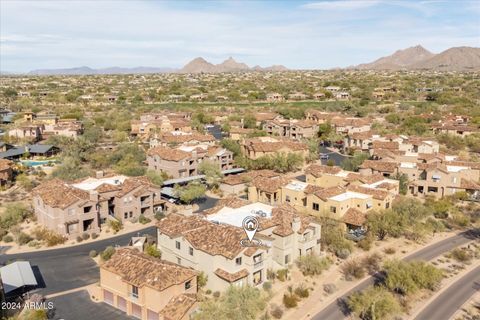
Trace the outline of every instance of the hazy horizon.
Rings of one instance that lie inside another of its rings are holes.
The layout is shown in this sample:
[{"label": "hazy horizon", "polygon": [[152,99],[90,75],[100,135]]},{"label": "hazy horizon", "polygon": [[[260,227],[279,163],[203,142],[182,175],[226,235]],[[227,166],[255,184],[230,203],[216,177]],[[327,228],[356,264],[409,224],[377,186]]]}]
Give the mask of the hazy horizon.
[{"label": "hazy horizon", "polygon": [[95,69],[115,67],[128,68],[136,67],[179,68],[198,56],[215,64],[220,63],[230,56],[252,67],[256,65],[267,66],[280,64],[292,69],[329,69],[369,62],[398,50],[417,45],[421,45],[431,52],[438,53],[451,47],[462,46],[480,47],[479,27],[480,2],[474,1],[387,1],[383,0],[355,1],[321,1],[241,2],[235,1],[219,2],[93,1],[12,1],[0,0],[0,70],[4,72],[26,72],[37,69],[59,69],[86,66]]}]

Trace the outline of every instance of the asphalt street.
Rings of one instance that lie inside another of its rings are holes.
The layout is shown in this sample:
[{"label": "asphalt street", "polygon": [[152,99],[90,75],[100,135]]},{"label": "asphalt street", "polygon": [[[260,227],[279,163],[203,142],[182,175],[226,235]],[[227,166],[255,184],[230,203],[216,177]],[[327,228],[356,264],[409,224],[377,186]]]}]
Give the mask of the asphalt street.
[{"label": "asphalt street", "polygon": [[[410,261],[411,260],[430,260],[470,241],[475,239],[479,239],[479,232],[467,231],[424,248],[404,258],[404,260]],[[380,278],[380,273],[366,279],[323,309],[323,310],[312,317],[313,320],[337,320],[346,318],[349,314],[348,308],[346,306],[346,299],[353,293],[364,290],[375,283],[376,279]],[[438,319],[429,317],[424,319]]]},{"label": "asphalt street", "polygon": [[320,154],[328,154],[329,158],[330,159],[323,159],[321,161],[322,164],[325,165],[327,164],[328,160],[333,160],[334,161],[336,166],[340,166],[347,156],[341,154],[336,152],[334,152],[328,149],[324,146],[320,146],[319,150]]},{"label": "asphalt street", "polygon": [[465,302],[476,292],[480,290],[480,265],[456,281],[426,307],[416,318],[418,320],[425,320],[429,319],[442,320],[448,320],[456,311],[460,309]]},{"label": "asphalt street", "polygon": [[72,289],[80,287],[97,282],[99,279],[98,265],[89,257],[90,250],[102,251],[108,246],[123,246],[128,244],[132,236],[147,234],[154,236],[156,235],[156,227],[149,227],[142,230],[129,233],[120,236],[81,245],[58,249],[16,254],[4,254],[0,255],[0,264],[4,264],[8,261],[23,260],[30,262],[40,285],[38,292],[45,295]]}]

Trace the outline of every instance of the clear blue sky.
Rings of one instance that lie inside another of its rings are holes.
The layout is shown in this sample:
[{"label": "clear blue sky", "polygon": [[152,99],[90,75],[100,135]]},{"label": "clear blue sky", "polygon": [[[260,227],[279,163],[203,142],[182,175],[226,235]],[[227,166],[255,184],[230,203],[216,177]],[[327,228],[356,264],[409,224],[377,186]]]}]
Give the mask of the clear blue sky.
[{"label": "clear blue sky", "polygon": [[0,0],[0,67],[2,71],[22,72],[40,68],[66,68],[86,65],[94,68],[114,66],[129,67],[139,66],[180,67],[195,57],[201,56],[217,64],[230,56],[249,65],[283,64],[290,68],[323,68],[342,67],[370,61],[400,49],[420,44],[436,53],[453,46],[480,46],[480,1],[442,0],[422,1],[392,0],[314,1],[226,1],[222,2],[156,1],[96,1],[84,0],[26,1]]}]

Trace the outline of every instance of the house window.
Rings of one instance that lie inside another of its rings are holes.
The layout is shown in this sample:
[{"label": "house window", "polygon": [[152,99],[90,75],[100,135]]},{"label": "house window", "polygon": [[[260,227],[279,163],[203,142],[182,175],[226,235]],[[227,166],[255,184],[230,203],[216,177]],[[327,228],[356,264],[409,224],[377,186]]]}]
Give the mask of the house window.
[{"label": "house window", "polygon": [[132,286],[132,297],[137,298],[138,298],[138,287],[136,286]]},{"label": "house window", "polygon": [[191,280],[190,280],[186,282],[185,283],[185,290],[187,290],[191,288]]},{"label": "house window", "polygon": [[177,257],[177,264],[180,265],[181,265],[182,260],[180,260],[182,259]]},{"label": "house window", "polygon": [[388,201],[385,206],[386,210],[387,209],[390,207],[390,203]]},{"label": "house window", "polygon": [[285,200],[286,202],[290,202],[290,196],[286,195],[286,199]]},{"label": "house window", "polygon": [[192,247],[189,247],[189,253],[192,257],[194,252],[194,251]]},{"label": "house window", "polygon": [[177,240],[175,244],[176,248],[176,249],[180,250],[181,248],[180,242],[178,241]]},{"label": "house window", "polygon": [[236,265],[241,265],[242,263],[242,257],[238,257],[237,259],[236,257],[235,263],[236,261]]},{"label": "house window", "polygon": [[330,208],[330,212],[335,213],[337,212],[335,211],[337,211],[335,206],[331,206]]},{"label": "house window", "polygon": [[285,263],[285,264],[289,264],[290,262],[290,255],[286,255],[284,259]]},{"label": "house window", "polygon": [[126,211],[124,214],[124,218],[127,219],[128,218],[128,214]]},{"label": "house window", "polygon": [[131,210],[129,213],[129,217],[132,218],[133,217],[133,213]]},{"label": "house window", "polygon": [[312,209],[316,211],[319,211],[319,204],[317,203],[313,203],[312,205]]}]

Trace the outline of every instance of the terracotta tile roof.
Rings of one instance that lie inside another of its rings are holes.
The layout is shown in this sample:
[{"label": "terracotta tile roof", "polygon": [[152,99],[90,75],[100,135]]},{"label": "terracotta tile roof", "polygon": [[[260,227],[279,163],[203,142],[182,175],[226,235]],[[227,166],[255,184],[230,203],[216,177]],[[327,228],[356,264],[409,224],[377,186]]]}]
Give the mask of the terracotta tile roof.
[{"label": "terracotta tile roof", "polygon": [[338,186],[334,186],[336,187],[332,187],[318,190],[312,193],[314,194],[314,195],[323,200],[326,201],[327,199],[343,193],[346,192],[346,189],[342,187]]},{"label": "terracotta tile roof", "polygon": [[399,143],[395,141],[373,141],[372,144],[372,148],[375,149],[398,150],[399,148]]},{"label": "terracotta tile roof", "polygon": [[51,207],[63,209],[79,201],[88,201],[90,198],[89,192],[79,189],[70,186],[61,180],[59,179],[52,179],[44,182],[32,190],[32,194],[41,198],[45,204]]},{"label": "terracotta tile roof", "polygon": [[313,194],[320,191],[324,189],[324,188],[319,186],[308,184],[306,188],[304,189],[304,193],[307,194]]},{"label": "terracotta tile roof", "polygon": [[359,186],[351,185],[347,187],[347,190],[364,194],[370,195],[374,198],[380,200],[384,200],[389,194],[389,192],[384,190],[371,188]]},{"label": "terracotta tile roof", "polygon": [[246,269],[243,269],[235,273],[230,273],[222,269],[218,268],[219,269],[216,269],[214,273],[219,277],[231,283],[246,277],[250,274],[249,273]]},{"label": "terracotta tile roof", "polygon": [[272,193],[278,190],[282,187],[286,185],[290,182],[290,179],[286,177],[282,176],[276,177],[268,177],[258,176],[252,180],[251,184],[257,188],[259,190],[266,192]]},{"label": "terracotta tile roof", "polygon": [[334,175],[339,173],[343,170],[339,167],[333,166],[328,166],[316,164],[310,164],[305,170],[305,174],[310,174],[316,177],[319,177],[325,174]]},{"label": "terracotta tile roof", "polygon": [[480,190],[480,185],[474,182],[475,181],[468,180],[461,178],[460,188],[468,190]]},{"label": "terracotta tile roof", "polygon": [[[121,197],[138,188],[143,187],[141,188],[153,187],[153,183],[152,185],[149,180],[146,176],[140,176],[138,177],[131,177],[126,179],[121,186],[121,187],[120,191],[116,194],[116,197]],[[137,196],[141,194],[136,194],[136,196]]]},{"label": "terracotta tile roof", "polygon": [[175,297],[170,300],[160,313],[163,317],[164,320],[179,320],[183,318],[191,308],[195,305],[196,301],[195,295],[191,294],[182,294]]},{"label": "terracotta tile roof", "polygon": [[168,147],[157,146],[149,150],[148,149],[147,155],[152,156],[157,155],[162,159],[169,161],[179,161],[187,158],[191,156],[192,155],[188,152],[177,149],[168,148]]},{"label": "terracotta tile roof", "polygon": [[13,162],[9,160],[5,159],[0,159],[0,171],[8,170],[9,169],[13,166]]},{"label": "terracotta tile roof", "polygon": [[366,220],[366,215],[360,211],[354,208],[349,208],[346,212],[342,218],[342,220],[344,223],[356,226],[363,226]]},{"label": "terracotta tile roof", "polygon": [[362,140],[372,139],[374,132],[372,131],[366,131],[362,132],[354,132],[348,135],[353,139]]},{"label": "terracotta tile roof", "polygon": [[100,267],[119,275],[123,281],[127,282],[135,286],[140,287],[147,286],[157,290],[162,291],[172,286],[181,284],[196,276],[197,272],[192,269],[184,267],[146,255],[133,248],[122,248],[117,250],[113,256]]},{"label": "terracotta tile roof", "polygon": [[219,225],[208,221],[198,216],[181,216],[177,214],[171,214],[157,223],[159,231],[171,237],[182,236],[195,248],[203,251],[211,255],[221,255],[229,259],[233,259],[241,252],[245,250],[245,247],[241,246],[240,241],[245,238],[243,229],[227,225]]},{"label": "terracotta tile roof", "polygon": [[174,135],[176,134],[166,133],[160,135],[159,139],[167,143],[180,143],[178,144],[193,142],[191,141],[206,142],[211,142],[215,141],[215,139],[212,135],[208,134],[203,134],[196,132],[191,134]]},{"label": "terracotta tile roof", "polygon": [[279,175],[280,174],[272,170],[268,170],[264,169],[266,170],[255,170],[242,173],[234,175],[230,175],[226,176],[222,179],[222,183],[223,183],[231,185],[236,185],[246,183],[251,181],[256,177],[278,177]]},{"label": "terracotta tile roof", "polygon": [[462,161],[449,161],[444,163],[446,164],[444,165],[458,166],[462,166],[469,167],[473,169],[480,170],[480,162]]},{"label": "terracotta tile roof", "polygon": [[365,160],[360,166],[360,168],[365,168],[372,169],[376,171],[393,173],[398,167],[398,163],[396,162],[383,161],[373,160]]},{"label": "terracotta tile roof", "polygon": [[255,113],[254,116],[257,121],[261,121],[272,120],[279,116],[279,114],[272,112],[262,112],[260,113]]},{"label": "terracotta tile roof", "polygon": [[289,140],[281,141],[268,141],[264,142],[258,139],[251,139],[245,140],[244,145],[248,148],[252,149],[256,152],[278,152],[284,149],[288,149],[293,151],[309,150],[306,144],[301,142],[287,141]]},{"label": "terracotta tile roof", "polygon": [[300,228],[297,233],[301,234],[309,227],[312,222],[311,218],[305,215],[300,215],[295,208],[288,204],[283,204],[279,206],[272,209],[272,218],[268,219],[260,218],[259,222],[261,230],[267,229],[273,226],[275,226],[272,232],[277,235],[284,237],[290,235],[294,233],[292,226],[294,219],[298,219],[300,223]]},{"label": "terracotta tile roof", "polygon": [[207,215],[215,214],[216,213],[225,207],[234,208],[239,208],[248,204],[250,204],[251,203],[247,200],[239,198],[233,195],[231,195],[223,199],[220,199],[215,206],[209,209],[203,211],[202,214]]},{"label": "terracotta tile roof", "polygon": [[240,128],[234,127],[230,129],[230,133],[239,134],[248,134],[254,132],[254,129],[242,128]]},{"label": "terracotta tile roof", "polygon": [[338,126],[347,126],[358,127],[367,125],[370,123],[368,119],[362,118],[351,118],[339,117],[335,117],[330,120],[333,125]]}]

